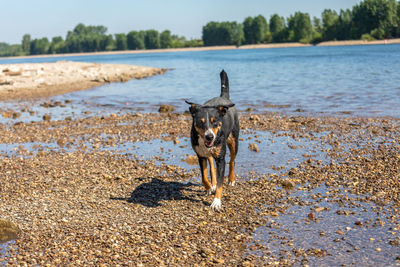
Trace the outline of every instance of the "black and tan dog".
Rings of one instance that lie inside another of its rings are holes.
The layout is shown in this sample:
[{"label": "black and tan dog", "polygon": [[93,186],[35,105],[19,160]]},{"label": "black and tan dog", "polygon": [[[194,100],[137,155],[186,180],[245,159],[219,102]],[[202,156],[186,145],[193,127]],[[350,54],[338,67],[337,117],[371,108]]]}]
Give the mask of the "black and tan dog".
[{"label": "black and tan dog", "polygon": [[[229,98],[229,83],[227,75],[223,69],[220,74],[221,82],[221,96],[213,98],[202,105],[186,101],[187,103],[191,105],[189,109],[193,118],[191,133],[191,144],[198,157],[202,177],[202,181],[209,194],[215,192],[215,196],[211,206],[213,210],[221,211],[221,201],[226,161],[225,163],[226,147],[228,146],[230,151],[229,174],[229,185],[235,185],[235,176],[234,172],[235,160],[238,151],[239,123],[237,112],[234,105]],[[207,159],[210,163],[211,185],[207,177]],[[215,159],[216,165],[216,172],[214,166],[213,159]]]}]

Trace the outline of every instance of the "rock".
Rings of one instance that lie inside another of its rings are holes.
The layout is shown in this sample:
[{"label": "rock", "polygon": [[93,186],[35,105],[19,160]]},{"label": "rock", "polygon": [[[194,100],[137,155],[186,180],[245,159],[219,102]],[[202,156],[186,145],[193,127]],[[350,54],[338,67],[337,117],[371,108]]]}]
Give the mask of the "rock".
[{"label": "rock", "polygon": [[364,225],[363,224],[361,221],[357,221],[356,220],[355,225],[360,226]]},{"label": "rock", "polygon": [[65,138],[61,138],[57,140],[57,142],[58,146],[63,147],[64,147],[66,143],[66,139]]},{"label": "rock", "polygon": [[214,263],[219,264],[224,264],[225,263],[224,259],[214,259]]},{"label": "rock", "polygon": [[185,161],[187,164],[192,165],[197,165],[198,163],[198,159],[196,155],[189,155],[186,159],[182,160]]},{"label": "rock", "polygon": [[51,115],[47,114],[43,115],[43,120],[46,121],[50,121],[51,119]]},{"label": "rock", "polygon": [[320,212],[324,210],[326,208],[322,207],[318,207],[320,208],[317,208],[313,211],[317,212]]},{"label": "rock", "polygon": [[13,81],[5,80],[0,80],[0,86],[3,85],[12,85],[15,83]]},{"label": "rock", "polygon": [[161,113],[167,113],[172,112],[174,111],[174,107],[171,105],[161,105],[158,111]]},{"label": "rock", "polygon": [[255,152],[259,152],[259,149],[257,144],[255,143],[250,143],[248,147],[248,149]]},{"label": "rock", "polygon": [[284,189],[293,189],[295,187],[295,183],[292,181],[287,179],[283,181],[282,180],[281,184]]},{"label": "rock", "polygon": [[17,112],[13,112],[12,114],[12,118],[15,119],[19,118],[21,115],[21,113]]},{"label": "rock", "polygon": [[16,238],[18,235],[20,231],[18,227],[14,224],[11,222],[6,220],[0,219],[0,243],[8,241]]}]

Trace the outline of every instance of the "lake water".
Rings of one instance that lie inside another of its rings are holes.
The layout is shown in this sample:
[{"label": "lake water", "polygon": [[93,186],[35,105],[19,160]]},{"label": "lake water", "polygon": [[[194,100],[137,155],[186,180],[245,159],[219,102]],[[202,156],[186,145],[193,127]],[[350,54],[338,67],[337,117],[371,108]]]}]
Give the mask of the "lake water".
[{"label": "lake water", "polygon": [[310,47],[265,49],[180,52],[82,56],[20,59],[1,59],[0,63],[51,62],[66,60],[87,62],[128,64],[149,66],[173,69],[160,76],[139,80],[133,80],[126,83],[117,83],[109,84],[90,90],[72,93],[51,98],[57,100],[70,99],[74,100],[74,110],[87,109],[94,111],[99,107],[110,112],[129,110],[157,111],[159,104],[173,104],[178,111],[186,110],[185,98],[201,103],[213,96],[219,95],[220,89],[219,72],[224,68],[230,78],[231,98],[238,105],[239,109],[244,110],[250,107],[259,112],[271,111],[300,114],[370,116],[400,116],[400,45],[369,45],[367,46]]}]

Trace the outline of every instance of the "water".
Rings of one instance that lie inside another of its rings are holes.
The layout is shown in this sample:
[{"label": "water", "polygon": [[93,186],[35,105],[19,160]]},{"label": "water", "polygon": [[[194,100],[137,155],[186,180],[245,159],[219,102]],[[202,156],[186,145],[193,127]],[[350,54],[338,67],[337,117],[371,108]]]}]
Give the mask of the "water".
[{"label": "water", "polygon": [[[214,96],[219,94],[219,71],[224,68],[230,77],[231,97],[241,111],[251,106],[256,112],[271,111],[298,114],[297,109],[305,110],[299,114],[330,115],[391,116],[400,118],[400,84],[400,45],[380,45],[376,46],[314,47],[268,49],[161,53],[20,59],[1,59],[0,63],[49,62],[64,60],[103,63],[131,64],[167,68],[174,68],[163,75],[145,79],[104,85],[90,90],[26,102],[2,102],[0,109],[22,112],[18,119],[0,118],[0,123],[21,121],[42,120],[43,114],[51,114],[52,119],[63,119],[69,115],[73,119],[90,116],[99,116],[114,113],[143,111],[156,113],[159,104],[173,104],[178,112],[186,110],[185,98],[201,103]],[[357,259],[365,257],[361,264],[375,263],[392,264],[399,250],[387,242],[399,233],[393,230],[395,225],[385,217],[388,206],[377,212],[374,204],[358,202],[356,207],[344,207],[355,213],[348,216],[338,216],[336,212],[343,208],[338,203],[328,201],[324,198],[312,199],[309,195],[328,191],[324,186],[311,192],[294,191],[289,197],[297,197],[311,204],[304,206],[292,205],[287,212],[274,219],[273,226],[279,224],[280,228],[261,227],[256,230],[254,237],[267,247],[271,255],[291,257],[295,254],[288,243],[273,243],[273,237],[285,239],[305,250],[320,248],[328,254],[324,257],[309,257],[308,262],[312,265],[323,265],[354,264]],[[283,172],[305,160],[305,153],[317,160],[327,160],[324,146],[317,147],[318,140],[295,140],[282,133],[248,131],[241,134],[240,155],[237,160],[236,171],[240,178],[245,178],[249,171],[267,174]],[[0,157],[32,157],[40,151],[44,153],[83,150],[106,150],[152,160],[159,164],[174,164],[190,170],[199,166],[190,166],[181,160],[193,154],[188,137],[179,139],[180,143],[174,146],[173,142],[158,139],[145,142],[116,142],[114,146],[102,146],[98,148],[83,136],[81,141],[61,147],[55,142],[40,143],[0,144]],[[315,205],[330,208],[318,214],[319,223],[305,221]],[[361,219],[374,221],[379,219],[385,222],[385,226],[357,227],[354,222]],[[48,108],[40,107],[40,103],[52,101],[64,102],[67,98],[73,101],[64,107]],[[248,150],[248,145],[255,142],[260,147],[259,153]],[[7,251],[7,244],[0,246],[0,254]],[[327,237],[318,238],[323,229]],[[110,136],[102,136],[105,141]],[[376,252],[377,247],[383,252]],[[341,255],[337,262],[337,254]],[[343,234],[336,233],[343,230]]]},{"label": "water", "polygon": [[250,106],[257,111],[276,111],[290,113],[300,111],[306,114],[328,115],[387,116],[400,117],[400,87],[398,82],[400,78],[400,45],[373,45],[366,46],[318,47],[282,48],[269,49],[206,51],[130,54],[120,55],[104,55],[19,59],[1,59],[0,63],[45,62],[54,62],[62,60],[103,63],[111,63],[141,65],[173,69],[160,76],[139,80],[133,80],[126,83],[116,83],[104,85],[91,90],[72,93],[51,98],[57,100],[73,99],[75,106],[75,112],[79,114],[79,110],[89,109],[95,112],[100,108],[106,112],[138,110],[154,112],[158,110],[158,105],[167,103],[175,106],[179,112],[188,109],[183,99],[189,99],[195,102],[203,103],[211,97],[219,94],[219,72],[224,68],[230,77],[231,97],[241,111]]},{"label": "water", "polygon": [[[191,165],[186,162],[187,157],[195,154],[192,148],[188,137],[176,139],[180,142],[176,144],[172,141],[160,139],[154,139],[149,141],[131,142],[118,141],[118,136],[109,135],[105,134],[98,137],[100,139],[96,141],[89,137],[84,137],[61,146],[54,142],[49,142],[43,143],[39,142],[17,143],[12,144],[0,143],[0,157],[8,157],[12,158],[19,157],[33,157],[40,153],[46,153],[57,152],[61,153],[78,151],[87,152],[109,151],[118,154],[123,154],[133,158],[148,160],[154,160],[156,164],[163,164],[176,165],[186,169],[199,169],[198,164]],[[236,160],[235,173],[242,178],[257,174],[269,174],[283,172],[295,167],[306,158],[304,155],[312,156],[316,160],[326,160],[326,152],[316,148],[319,140],[298,139],[296,140],[289,136],[287,132],[283,132],[275,134],[259,131],[243,131],[240,136],[241,141],[239,146],[240,156]],[[249,143],[257,143],[260,152],[255,152],[248,149]],[[107,143],[108,138],[115,140],[112,144]],[[227,166],[229,161],[229,152],[227,158]]]}]

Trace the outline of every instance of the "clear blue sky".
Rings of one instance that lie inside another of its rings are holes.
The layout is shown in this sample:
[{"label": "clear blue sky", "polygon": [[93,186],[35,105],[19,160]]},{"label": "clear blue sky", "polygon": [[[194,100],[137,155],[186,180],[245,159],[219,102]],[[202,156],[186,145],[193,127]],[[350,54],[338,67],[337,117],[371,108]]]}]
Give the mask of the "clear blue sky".
[{"label": "clear blue sky", "polygon": [[0,18],[0,41],[12,44],[21,42],[22,36],[26,33],[30,33],[32,38],[61,36],[65,38],[68,30],[72,30],[79,22],[88,25],[102,25],[107,27],[110,34],[121,33],[127,33],[132,30],[141,30],[154,29],[161,31],[168,29],[174,34],[183,35],[188,38],[201,38],[202,27],[209,21],[232,21],[243,22],[244,18],[261,14],[268,19],[274,13],[287,17],[297,11],[306,12],[313,16],[320,17],[323,10],[327,8],[337,10],[350,8],[362,0],[196,0],[106,0],[0,0],[1,13]]}]

